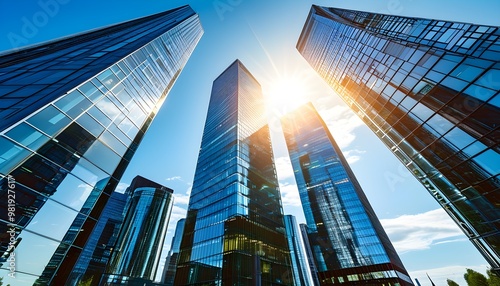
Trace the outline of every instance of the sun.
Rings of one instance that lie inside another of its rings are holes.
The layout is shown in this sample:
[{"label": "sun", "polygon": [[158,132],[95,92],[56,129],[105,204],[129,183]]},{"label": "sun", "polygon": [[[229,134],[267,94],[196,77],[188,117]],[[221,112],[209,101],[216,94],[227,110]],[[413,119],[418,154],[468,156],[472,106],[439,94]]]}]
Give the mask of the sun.
[{"label": "sun", "polygon": [[304,79],[297,76],[283,76],[277,78],[268,84],[268,87],[263,91],[266,98],[268,108],[271,112],[283,115],[295,109],[309,101],[307,86]]}]

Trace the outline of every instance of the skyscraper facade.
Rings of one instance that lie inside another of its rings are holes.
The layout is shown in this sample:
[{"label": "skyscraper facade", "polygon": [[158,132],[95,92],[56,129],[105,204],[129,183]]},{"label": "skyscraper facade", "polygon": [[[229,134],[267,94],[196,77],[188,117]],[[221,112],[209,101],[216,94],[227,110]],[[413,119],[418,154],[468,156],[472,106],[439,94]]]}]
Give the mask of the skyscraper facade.
[{"label": "skyscraper facade", "polygon": [[312,249],[309,241],[307,228],[307,224],[303,223],[302,223],[300,224],[299,225],[301,234],[303,241],[304,246],[309,268],[312,276],[313,281],[313,285],[317,286],[321,285],[320,284],[318,277],[318,272],[314,261],[314,257]]},{"label": "skyscraper facade", "polygon": [[310,102],[282,117],[282,125],[306,220],[308,236],[318,273],[320,284],[325,285],[341,283],[345,285],[392,285],[413,285],[409,276],[348,164],[325,124]]},{"label": "skyscraper facade", "polygon": [[240,61],[236,60],[214,81],[192,189],[184,231],[175,281],[175,285],[277,285],[291,285],[290,257],[286,239],[281,201],[271,145],[269,128],[266,122],[264,102],[260,85]]},{"label": "skyscraper facade", "polygon": [[427,19],[395,16],[323,7],[313,6],[310,12],[296,47],[309,63],[375,133],[428,190],[458,225],[496,271],[500,271],[500,211],[498,207],[500,180],[499,128],[500,108],[500,31],[498,27]]},{"label": "skyscraper facade", "polygon": [[175,231],[167,258],[166,259],[162,277],[161,282],[167,286],[172,286],[174,282],[175,275],[177,267],[178,260],[183,231],[184,231],[185,219],[181,219],[177,222]]},{"label": "skyscraper facade", "polygon": [[294,286],[313,286],[314,284],[307,257],[306,251],[300,229],[297,223],[295,216],[291,215],[285,215],[285,226],[287,237],[289,249],[290,249],[292,265],[293,276]]},{"label": "skyscraper facade", "polygon": [[[79,220],[80,229],[72,230],[74,236],[65,238],[63,253],[58,253],[60,263],[52,266],[58,274],[50,283],[57,285],[65,285],[60,279],[68,277],[102,211],[150,124],[203,33],[198,17],[188,5],[176,9],[0,55],[0,197],[0,265],[0,276],[10,285],[32,285],[48,264],[74,221]],[[94,204],[81,209],[91,194],[95,196]],[[30,262],[15,264],[10,270],[7,266],[14,257],[18,261]],[[8,202],[13,193],[16,198]]]},{"label": "skyscraper facade", "polygon": [[130,196],[129,192],[123,193],[114,191],[111,195],[98,221],[82,251],[67,281],[68,285],[78,285],[78,283],[89,285],[97,285],[101,279],[111,258],[111,254],[116,244],[117,238],[125,217],[127,203],[129,202]]},{"label": "skyscraper facade", "polygon": [[[80,283],[86,283],[86,285],[98,285],[102,275],[105,271],[111,255],[111,251],[114,247],[124,218],[124,214],[129,195],[113,192],[106,204],[98,220],[73,267],[69,277],[58,277],[59,281],[65,281],[65,285],[77,285]],[[71,266],[67,265],[63,268],[59,268],[61,262],[67,250],[67,246],[81,230],[85,221],[85,217],[77,215],[73,222],[64,236],[61,242],[51,258],[48,262],[41,276],[37,279],[35,284],[42,285],[49,284],[58,276],[60,272]],[[79,213],[88,213],[90,209],[94,206],[102,191],[102,189],[108,181],[108,177],[97,183],[81,208]]]},{"label": "skyscraper facade", "polygon": [[111,285],[118,285],[125,284],[134,279],[148,280],[152,282],[155,278],[158,267],[163,246],[173,205],[173,190],[140,176],[136,176],[131,183],[130,188],[132,196],[115,246],[113,250],[111,259],[107,271],[107,282]]}]

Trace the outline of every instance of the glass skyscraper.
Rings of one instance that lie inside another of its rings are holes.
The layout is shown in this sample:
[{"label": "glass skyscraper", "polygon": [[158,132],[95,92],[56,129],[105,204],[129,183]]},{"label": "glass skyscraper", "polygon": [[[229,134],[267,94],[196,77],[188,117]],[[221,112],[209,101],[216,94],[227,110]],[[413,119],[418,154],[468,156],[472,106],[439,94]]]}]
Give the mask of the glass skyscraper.
[{"label": "glass skyscraper", "polygon": [[491,265],[494,271],[500,272],[500,212],[498,204],[500,200],[500,120],[500,32],[499,27],[417,18],[395,16],[323,7],[313,6],[307,19],[296,47],[309,63],[375,133],[428,190],[458,225]]},{"label": "glass skyscraper", "polygon": [[288,244],[290,250],[292,263],[294,286],[313,286],[313,280],[311,272],[307,258],[307,255],[300,229],[297,223],[295,216],[291,215],[285,215],[285,227],[287,236]]},{"label": "glass skyscraper", "polygon": [[140,176],[136,176],[133,180],[130,186],[131,195],[130,202],[127,207],[127,212],[124,220],[108,266],[107,275],[107,282],[111,285],[135,285],[129,282],[136,279],[153,281],[156,275],[171,213],[173,205],[173,190]]},{"label": "glass skyscraper", "polygon": [[[129,193],[125,193],[113,192],[106,204],[96,224],[74,266],[66,280],[66,285],[79,285],[79,283],[87,285],[98,285],[102,275],[105,271],[110,258],[112,249],[115,247],[116,241],[125,215],[127,203],[129,198]],[[67,249],[67,244],[71,243],[73,238],[77,235],[85,221],[81,216],[77,216],[57,249],[39,279],[37,279],[36,284],[49,284],[53,277],[58,275],[58,267]],[[85,213],[94,205],[102,190],[102,184],[107,183],[108,179],[104,179],[99,183],[95,187],[80,210],[81,213]]]},{"label": "glass skyscraper", "polygon": [[106,267],[110,260],[112,251],[115,247],[119,232],[123,223],[126,211],[126,207],[130,197],[130,193],[125,193],[113,192],[110,197],[93,231],[81,253],[72,271],[70,276],[66,281],[72,285],[78,282],[87,285],[97,285],[106,269]]},{"label": "glass skyscraper", "polygon": [[212,91],[187,214],[175,281],[175,285],[292,285],[289,250],[287,245],[280,194],[278,185],[262,93],[260,85],[240,61],[236,60],[213,82]]},{"label": "glass skyscraper", "polygon": [[162,277],[161,282],[166,286],[172,286],[174,281],[178,260],[180,250],[180,246],[184,229],[185,223],[185,219],[181,219],[177,222],[175,231],[167,258],[166,259]]},{"label": "glass skyscraper", "polygon": [[[54,285],[63,285],[94,228],[101,213],[150,124],[195,47],[203,32],[198,16],[188,5],[165,12],[49,42],[1,55],[0,62],[0,277],[4,277],[4,283],[14,285],[32,285],[48,265],[58,273],[50,283]],[[47,265],[57,250],[59,264]],[[82,208],[90,195],[93,203]],[[80,229],[69,229],[77,221]],[[12,258],[19,262],[11,269]],[[8,201],[14,192],[16,199]],[[68,233],[72,233],[73,237],[64,237]],[[8,276],[13,270],[15,278]]]},{"label": "glass skyscraper", "polygon": [[321,285],[343,283],[343,285],[413,285],[409,276],[365,195],[336,143],[328,130],[328,128],[310,102],[282,117],[282,125],[306,220],[308,236]]},{"label": "glass skyscraper", "polygon": [[317,286],[321,285],[320,284],[318,277],[318,272],[314,261],[314,257],[312,249],[309,241],[307,228],[307,224],[303,223],[302,223],[300,224],[299,225],[301,234],[303,241],[304,246],[310,272],[312,276],[313,281],[313,285]]},{"label": "glass skyscraper", "polygon": [[[77,285],[81,282],[91,285],[97,285],[102,274],[105,270],[110,257],[110,251],[114,246],[117,236],[117,231],[119,231],[123,220],[123,213],[127,203],[128,195],[113,192],[108,200],[98,221],[81,252],[69,277],[58,277],[59,281],[66,281],[66,284]],[[67,245],[71,243],[76,235],[80,232],[85,222],[85,217],[81,216],[76,216],[50,260],[39,278],[35,282],[36,285],[41,285],[50,284],[53,279],[59,275],[59,271],[63,271],[71,266],[66,264],[64,268],[59,268],[61,262],[64,258],[67,250]],[[106,178],[97,183],[80,210],[80,213],[88,213],[95,204],[101,193],[103,186],[110,180]]]}]

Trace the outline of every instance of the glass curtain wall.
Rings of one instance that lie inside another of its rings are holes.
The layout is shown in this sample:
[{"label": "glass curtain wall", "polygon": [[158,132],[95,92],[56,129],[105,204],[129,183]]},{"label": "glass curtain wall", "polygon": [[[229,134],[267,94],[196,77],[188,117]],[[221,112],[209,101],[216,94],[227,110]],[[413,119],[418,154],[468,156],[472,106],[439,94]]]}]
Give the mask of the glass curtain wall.
[{"label": "glass curtain wall", "polygon": [[269,128],[266,122],[265,109],[260,85],[240,61],[236,59],[214,82],[192,190],[188,210],[174,285],[210,284],[215,285],[291,285],[290,253],[287,246],[280,195],[271,146]]},{"label": "glass curtain wall", "polygon": [[498,207],[500,184],[499,120],[500,116],[500,31],[498,27],[475,24],[387,15],[332,8],[313,6],[296,47],[308,62],[375,133],[422,184],[461,228],[490,264],[495,271],[500,270],[500,211]]},{"label": "glass curtain wall", "polygon": [[308,237],[321,285],[343,283],[347,285],[373,285],[390,284],[413,285],[408,274],[348,164],[325,124],[313,106],[309,103],[286,115],[282,119],[283,130],[295,176],[307,224]]},{"label": "glass curtain wall", "polygon": [[[53,284],[64,285],[103,209],[145,133],[203,33],[199,18],[188,5],[180,8],[98,30],[51,42],[0,56],[0,63],[1,103],[2,128],[0,132],[0,241],[0,276],[4,278],[4,283],[14,285]],[[10,278],[9,259],[14,254],[17,261],[30,261],[16,264],[15,280]],[[8,195],[15,191],[15,210],[8,204]],[[67,232],[74,235],[65,237]]]}]

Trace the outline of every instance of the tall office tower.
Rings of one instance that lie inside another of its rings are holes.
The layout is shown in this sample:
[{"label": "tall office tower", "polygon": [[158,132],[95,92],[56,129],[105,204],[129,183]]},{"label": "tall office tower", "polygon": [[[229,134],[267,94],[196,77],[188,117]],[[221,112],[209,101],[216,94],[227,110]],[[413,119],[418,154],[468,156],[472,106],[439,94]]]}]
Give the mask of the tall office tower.
[{"label": "tall office tower", "polygon": [[66,282],[71,285],[77,285],[80,283],[87,285],[98,285],[102,275],[105,271],[111,257],[112,250],[114,249],[125,215],[126,207],[130,197],[130,193],[122,193],[114,191],[111,195],[98,220],[96,225],[82,251],[70,275]]},{"label": "tall office tower", "polygon": [[184,232],[185,219],[181,219],[177,222],[175,231],[167,258],[166,259],[162,277],[161,282],[166,286],[171,286],[175,284],[173,284],[177,266],[180,249],[180,246],[182,238],[183,230]]},{"label": "tall office tower", "polygon": [[[14,285],[31,285],[43,271],[75,219],[81,219],[81,228],[66,246],[57,269],[57,279],[68,276],[89,237],[111,193],[116,186],[145,133],[203,33],[198,17],[188,5],[173,10],[34,46],[0,56],[0,265],[0,277],[4,277],[4,283]],[[98,182],[102,182],[94,205],[87,208],[85,214],[79,211]],[[15,280],[9,276],[8,261],[13,257],[20,263],[15,263]],[[52,280],[53,285],[65,285],[60,280]],[[7,199],[15,192],[15,204]]]},{"label": "tall office tower", "polygon": [[[124,218],[124,212],[130,194],[122,194],[114,191],[107,202],[97,223],[84,246],[70,273],[70,277],[61,278],[57,278],[65,281],[65,285],[77,285],[80,283],[88,283],[85,285],[98,285],[102,274],[105,272],[107,263],[109,262],[110,254],[116,242],[117,236]],[[35,283],[37,285],[44,285],[49,284],[59,275],[59,271],[65,271],[63,269],[70,267],[68,264],[60,270],[59,266],[67,250],[67,246],[81,230],[86,217],[79,215],[74,220],[42,273]],[[88,213],[95,204],[101,193],[102,188],[106,185],[109,179],[105,178],[97,183],[80,210],[79,213]]]},{"label": "tall office tower", "polygon": [[189,203],[175,281],[175,285],[199,285],[203,284],[218,285],[291,285],[290,257],[285,233],[282,208],[266,116],[264,102],[260,85],[240,61],[236,60],[214,81],[199,156]]},{"label": "tall office tower", "polygon": [[290,250],[292,263],[293,276],[294,286],[301,286],[305,285],[310,286],[314,285],[312,275],[310,270],[305,247],[301,232],[297,223],[295,216],[291,215],[285,215],[285,227],[287,236],[288,244]]},{"label": "tall office tower", "polygon": [[317,286],[321,285],[320,284],[318,276],[318,272],[314,261],[314,257],[312,249],[309,241],[307,228],[307,224],[303,223],[299,224],[301,234],[303,241],[304,246],[310,272],[312,276],[313,281],[313,285]]},{"label": "tall office tower", "polygon": [[115,246],[113,250],[111,259],[106,272],[110,275],[106,275],[107,281],[110,285],[127,285],[134,279],[154,281],[156,275],[173,205],[173,190],[154,182],[140,176],[135,176],[129,188],[133,194],[127,207],[127,212],[124,220]]},{"label": "tall office tower", "polygon": [[375,133],[429,191],[464,232],[496,271],[500,272],[500,212],[498,205],[500,198],[500,153],[499,141],[500,95],[500,31],[498,27],[425,19],[403,17],[313,6],[297,44],[298,49],[309,63]]},{"label": "tall office tower", "polygon": [[282,117],[282,125],[307,224],[308,236],[313,253],[321,285],[341,283],[348,285],[377,285],[388,284],[413,285],[409,276],[365,195],[336,143],[328,130],[328,128],[310,102]]}]

